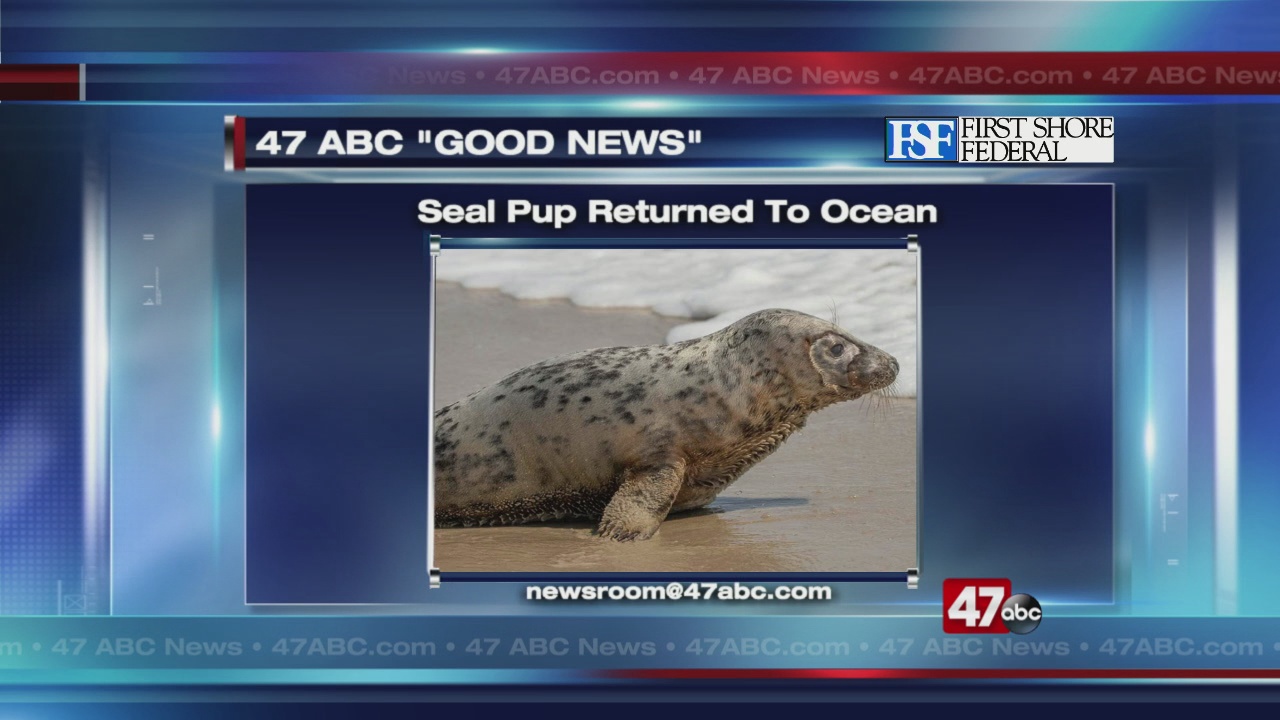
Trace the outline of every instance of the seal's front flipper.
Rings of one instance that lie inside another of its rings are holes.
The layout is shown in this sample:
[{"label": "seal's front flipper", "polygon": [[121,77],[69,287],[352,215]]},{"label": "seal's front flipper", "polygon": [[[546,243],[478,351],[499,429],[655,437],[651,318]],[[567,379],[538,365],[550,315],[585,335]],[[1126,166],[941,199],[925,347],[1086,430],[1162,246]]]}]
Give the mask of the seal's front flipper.
[{"label": "seal's front flipper", "polygon": [[680,469],[670,465],[654,468],[634,469],[630,468],[624,471],[622,481],[604,511],[597,531],[599,535],[618,541],[643,540],[653,536],[670,510],[683,482],[683,475]]}]

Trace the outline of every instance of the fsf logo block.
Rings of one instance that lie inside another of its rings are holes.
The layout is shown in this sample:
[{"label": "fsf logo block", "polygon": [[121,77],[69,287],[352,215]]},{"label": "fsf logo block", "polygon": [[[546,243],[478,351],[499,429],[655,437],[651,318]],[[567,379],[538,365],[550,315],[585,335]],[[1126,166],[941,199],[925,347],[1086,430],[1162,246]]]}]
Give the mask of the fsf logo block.
[{"label": "fsf logo block", "polygon": [[1038,627],[1043,617],[1041,606],[1035,598],[1025,593],[1012,594],[1010,580],[1006,578],[955,578],[943,580],[943,628],[945,633],[991,634],[1028,634]]},{"label": "fsf logo block", "polygon": [[958,158],[957,118],[886,118],[886,144],[885,161],[890,162],[956,162]]}]

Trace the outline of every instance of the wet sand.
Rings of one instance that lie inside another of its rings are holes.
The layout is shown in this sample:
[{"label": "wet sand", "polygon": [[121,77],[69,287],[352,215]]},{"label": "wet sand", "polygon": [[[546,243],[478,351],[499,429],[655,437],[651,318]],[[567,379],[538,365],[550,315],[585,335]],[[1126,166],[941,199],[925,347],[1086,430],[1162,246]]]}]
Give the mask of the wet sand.
[{"label": "wet sand", "polygon": [[[562,523],[490,528],[450,528],[436,531],[436,562],[443,571],[600,572],[623,571],[697,572],[760,572],[903,571],[916,564],[916,400],[860,400],[820,410],[775,453],[751,469],[705,509],[670,517],[652,540],[620,544],[595,537],[591,523]],[[661,344],[668,330],[684,320],[661,317],[647,310],[589,310],[561,301],[518,301],[496,291],[468,290],[452,283],[438,284],[437,409],[523,366],[558,355],[599,346]]]}]

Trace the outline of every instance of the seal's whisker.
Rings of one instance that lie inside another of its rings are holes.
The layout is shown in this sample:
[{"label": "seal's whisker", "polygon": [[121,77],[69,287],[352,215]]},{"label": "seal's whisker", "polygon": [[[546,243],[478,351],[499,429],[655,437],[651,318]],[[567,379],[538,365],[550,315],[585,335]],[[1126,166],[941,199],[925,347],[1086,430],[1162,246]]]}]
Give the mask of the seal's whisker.
[{"label": "seal's whisker", "polygon": [[887,417],[893,409],[894,405],[893,401],[903,397],[896,381],[867,395],[868,402],[864,404],[865,411],[875,419],[881,419]]},{"label": "seal's whisker", "polygon": [[864,412],[866,416],[874,420],[882,419],[886,417],[891,406],[887,398],[882,394],[882,390],[876,390],[863,396],[867,401],[861,404]]},{"label": "seal's whisker", "polygon": [[878,409],[882,416],[887,416],[890,412],[893,406],[892,403],[893,396],[885,392],[882,391],[877,393],[877,403]]}]

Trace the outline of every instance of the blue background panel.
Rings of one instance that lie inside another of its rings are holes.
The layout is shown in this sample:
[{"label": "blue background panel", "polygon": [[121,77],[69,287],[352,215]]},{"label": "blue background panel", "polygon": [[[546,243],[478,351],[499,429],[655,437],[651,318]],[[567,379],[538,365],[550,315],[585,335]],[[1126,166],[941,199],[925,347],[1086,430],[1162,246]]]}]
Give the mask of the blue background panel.
[{"label": "blue background panel", "polygon": [[[883,115],[1101,113],[1118,117],[1117,165],[1103,168],[990,168],[973,174],[976,181],[1117,182],[1115,605],[1097,610],[1133,617],[1048,620],[1035,637],[1098,647],[1108,638],[1192,637],[1198,641],[1262,641],[1262,656],[1072,656],[1065,661],[1107,666],[1275,667],[1280,574],[1268,551],[1276,544],[1274,357],[1276,252],[1274,98],[901,98],[545,98],[397,98],[398,106],[342,106],[341,114],[454,116],[663,114],[823,117],[875,125]],[[116,479],[127,492],[117,508],[116,598],[124,613],[242,613],[238,512],[243,452],[235,438],[241,375],[241,181],[221,176],[221,116],[228,113],[333,116],[334,106],[201,106],[197,90],[175,87],[192,105],[3,107],[6,222],[23,229],[0,241],[4,325],[0,369],[4,383],[0,436],[7,443],[32,415],[25,397],[41,402],[41,455],[62,458],[63,469],[49,474],[46,499],[5,490],[5,509],[20,508],[21,524],[2,526],[0,611],[56,613],[56,582],[76,580],[84,565],[76,459],[83,455],[81,422],[58,393],[79,388],[80,229],[77,184],[82,132],[133,136],[112,167],[112,223],[132,234],[131,222],[164,215],[185,242],[174,259],[217,282],[174,286],[174,316],[189,328],[113,324],[113,362],[126,366],[117,390],[124,419],[158,415],[168,431],[159,442],[152,425],[118,423],[112,446],[125,465],[151,453],[190,473],[152,473],[141,463]],[[254,51],[659,50],[1275,50],[1280,44],[1280,11],[1270,2],[826,2],[592,4],[457,3],[432,14],[410,1],[229,7],[215,2],[114,4],[30,0],[6,3],[0,38],[7,62],[245,62]],[[515,585],[450,587],[425,612],[696,615],[673,643],[711,631],[723,635],[774,629],[775,617],[750,617],[737,626],[709,625],[705,617],[739,614],[926,614],[921,635],[888,616],[855,627],[838,618],[815,619],[821,635],[874,644],[890,637],[937,638],[937,594],[883,596],[866,587],[821,607],[529,607]],[[1215,299],[1215,255],[1221,236],[1239,240],[1239,412],[1240,436],[1218,441],[1215,403],[1237,390],[1221,383],[1214,342],[1222,317]],[[325,675],[269,675],[254,667],[209,681],[222,688],[303,682],[492,683],[484,695],[511,697],[537,683],[585,684],[581,673],[478,677],[473,673],[368,675],[347,667]],[[191,683],[188,671],[115,670],[112,678],[12,654],[7,680],[46,687],[42,699],[102,698],[56,685],[80,682]],[[843,163],[852,180],[883,141],[877,134],[846,144],[833,135],[779,139],[767,149],[774,165],[813,170]],[[64,624],[45,627],[18,617],[0,635],[27,643],[66,637],[165,632],[199,637],[194,627]],[[206,355],[176,386],[201,392],[201,401],[169,397],[165,347],[180,341]],[[855,690],[893,692],[892,699],[973,697],[971,686],[913,684]],[[114,293],[126,294],[134,259],[122,236],[112,238]],[[1166,530],[1160,500],[1185,492],[1187,534]],[[1239,450],[1239,494],[1225,506],[1220,459]],[[1140,690],[1144,697],[1179,698],[1214,686],[1158,683]],[[30,717],[80,717],[84,707],[13,707]],[[0,466],[29,483],[31,468],[22,456],[7,453]],[[212,466],[173,437],[202,439],[220,463]],[[210,406],[222,407],[226,427],[220,441],[209,437]],[[431,636],[456,622],[448,617],[405,634]],[[652,617],[635,627],[653,634],[679,620]],[[133,351],[153,353],[150,376],[131,365]],[[239,634],[238,618],[206,620],[221,633]],[[333,634],[358,632],[361,618],[340,618]],[[935,663],[977,668],[984,660],[955,656]],[[187,311],[199,304],[221,309],[209,322]],[[1083,687],[1074,683],[1049,688],[1075,700]],[[1239,620],[1204,616],[1237,612],[1265,617]],[[831,692],[831,684],[807,683],[808,693]],[[474,636],[500,627],[483,617]],[[1234,691],[1274,694],[1269,684]],[[1039,661],[1009,657],[1002,662],[1024,666]],[[45,298],[33,308],[14,298]],[[605,630],[628,625],[600,618]],[[283,626],[262,637],[290,635]]]}]

